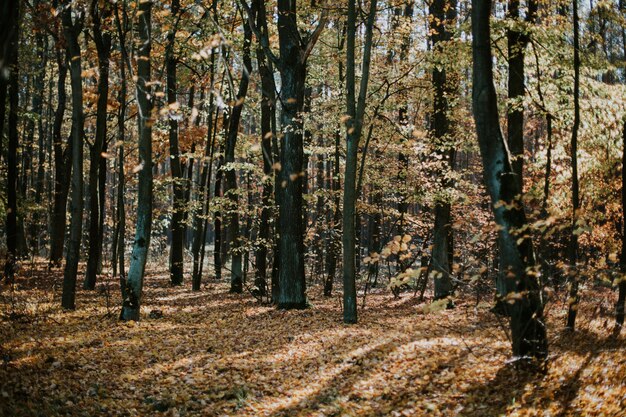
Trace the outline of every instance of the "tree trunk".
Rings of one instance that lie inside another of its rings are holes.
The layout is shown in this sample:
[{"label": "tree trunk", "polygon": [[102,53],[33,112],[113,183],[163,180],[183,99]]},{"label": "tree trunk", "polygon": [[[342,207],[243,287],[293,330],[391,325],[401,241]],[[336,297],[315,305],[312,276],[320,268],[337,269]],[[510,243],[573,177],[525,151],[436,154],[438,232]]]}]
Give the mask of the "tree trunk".
[{"label": "tree trunk", "polygon": [[[208,205],[210,200],[210,180],[212,176],[213,157],[215,145],[214,136],[214,129],[216,129],[213,122],[214,104],[214,98],[213,93],[210,93],[208,109],[207,124],[207,133],[206,144],[204,154],[205,159],[202,160],[202,169],[199,190],[199,199],[201,202],[201,214],[195,213],[193,221],[193,227],[194,231],[192,247],[193,262],[192,285],[192,291],[199,291],[201,286],[203,259],[204,261],[204,244],[206,241],[208,209]],[[215,77],[215,56],[212,52],[210,62],[210,85],[213,86]]]},{"label": "tree trunk", "polygon": [[53,126],[53,142],[55,174],[53,209],[51,219],[50,253],[49,264],[51,266],[60,267],[63,256],[63,252],[67,219],[67,202],[69,190],[69,178],[71,174],[71,170],[72,144],[71,137],[67,139],[67,145],[63,148],[62,132],[62,128],[67,98],[65,83],[68,69],[66,63],[67,53],[63,51],[57,50],[57,63],[58,67],[57,90],[57,106],[55,112]]},{"label": "tree trunk", "polygon": [[78,38],[82,28],[82,17],[77,17],[77,21],[72,22],[72,9],[68,3],[62,13],[63,26],[70,62],[70,73],[72,96],[72,163],[70,236],[66,259],[63,284],[62,306],[67,309],[75,309],[75,295],[82,234],[83,200],[83,151],[84,129],[81,53]]},{"label": "tree trunk", "polygon": [[[177,59],[174,55],[176,29],[172,28],[168,33],[165,54],[166,67],[167,99],[169,107],[169,136],[170,166],[172,179],[173,199],[173,204],[171,224],[171,233],[172,239],[170,249],[170,280],[172,285],[182,285],[184,269],[184,235],[185,231],[184,220],[184,212],[185,208],[184,195],[185,191],[184,186],[183,171],[181,165],[179,145],[179,121],[180,114],[178,110],[177,93]],[[171,13],[175,21],[181,8],[178,0],[171,0]]]},{"label": "tree trunk", "polygon": [[103,232],[101,228],[105,195],[100,183],[102,160],[107,161],[102,155],[105,146],[107,131],[107,110],[109,83],[109,63],[111,47],[111,34],[107,31],[102,32],[101,23],[101,18],[106,19],[110,13],[110,9],[105,5],[102,10],[98,7],[98,2],[94,0],[91,8],[92,12],[93,30],[94,39],[97,51],[99,76],[98,83],[98,96],[96,114],[96,131],[93,145],[90,150],[89,189],[89,205],[90,209],[89,226],[89,246],[86,273],[84,278],[83,289],[94,290],[102,256],[102,248]]},{"label": "tree trunk", "polygon": [[[301,113],[303,109],[307,58],[319,35],[319,30],[308,38],[304,46],[297,24],[296,2],[288,0],[278,0],[278,26],[280,57],[281,95],[282,110],[281,115],[281,123],[283,130],[281,141],[281,155],[280,160],[281,168],[279,180],[281,188],[279,210],[279,219],[280,259],[278,308],[305,308],[307,304],[305,292],[304,244],[303,239],[304,228],[303,221],[303,165],[304,157]],[[318,30],[324,25],[325,17],[322,17]]]},{"label": "tree trunk", "polygon": [[346,52],[347,59],[346,70],[347,110],[347,144],[344,185],[343,232],[342,236],[343,252],[343,284],[344,288],[343,301],[343,317],[344,323],[357,323],[356,264],[356,210],[356,179],[358,148],[363,126],[370,66],[374,21],[375,23],[377,0],[371,0],[367,22],[363,50],[362,76],[360,81],[358,103],[356,99],[356,79],[355,72],[356,64],[355,51],[356,25],[356,0],[349,0],[348,5],[347,47]]},{"label": "tree trunk", "polygon": [[[452,169],[455,155],[454,146],[450,138],[450,123],[448,117],[449,106],[448,99],[454,92],[450,85],[451,81],[447,79],[446,69],[435,66],[432,76],[434,93],[433,102],[433,110],[431,126],[432,134],[437,151],[446,165],[440,174],[441,178],[440,184],[445,189],[451,186],[450,181],[444,173],[445,168]],[[451,204],[445,197],[435,202],[435,215],[432,256],[431,263],[435,273],[434,284],[434,299],[443,299],[451,295],[453,288],[450,272],[452,246],[451,235]],[[431,39],[434,53],[441,53],[451,36],[448,26],[453,25],[456,18],[456,1],[436,0],[431,3],[429,11],[430,15]]]},{"label": "tree trunk", "polygon": [[626,115],[623,120],[623,140],[622,163],[622,170],[621,174],[622,184],[621,196],[622,214],[622,245],[620,257],[620,273],[618,287],[618,299],[615,306],[616,313],[615,314],[615,333],[619,333],[624,323],[626,299]]},{"label": "tree trunk", "polygon": [[528,238],[518,240],[515,232],[527,224],[523,207],[516,201],[521,193],[520,184],[516,179],[512,167],[509,154],[499,124],[497,96],[493,80],[492,58],[489,21],[491,10],[491,0],[472,0],[473,89],[473,104],[474,116],[483,164],[484,179],[490,196],[496,222],[500,227],[500,252],[501,262],[509,279],[514,280],[516,293],[511,295],[509,302],[513,355],[519,358],[529,357],[544,360],[548,355],[546,330],[543,318],[543,303],[539,282],[534,271],[535,262],[532,241]]},{"label": "tree trunk", "polygon": [[[12,31],[8,46],[7,59],[8,67],[10,72],[8,93],[9,99],[8,140],[8,152],[7,159],[8,165],[7,178],[6,236],[7,256],[4,271],[6,283],[13,283],[14,279],[17,254],[17,175],[18,119],[19,93],[18,53],[19,47],[19,7],[14,4],[14,8],[10,10]],[[4,126],[0,125],[0,133]],[[4,100],[0,105],[5,106]],[[3,73],[0,77],[4,77]]]},{"label": "tree trunk", "polygon": [[[616,321],[615,332],[620,332],[624,323],[626,299],[626,114],[623,119],[623,133],[622,137],[623,141],[622,158],[622,188],[621,192],[622,218],[622,244],[620,260],[620,270],[621,274],[618,286],[618,299],[616,305]],[[622,37],[624,58],[626,61],[626,29],[622,28]],[[619,5],[620,11],[626,15],[626,0],[620,0]]]},{"label": "tree trunk", "polygon": [[578,247],[578,238],[577,225],[579,204],[579,188],[577,156],[578,140],[578,134],[580,123],[580,106],[579,102],[580,90],[580,67],[579,44],[579,29],[578,0],[573,0],[574,60],[574,117],[570,147],[570,151],[572,170],[572,181],[571,185],[572,201],[572,219],[569,250],[569,260],[571,269],[570,280],[569,298],[568,302],[569,306],[566,327],[567,329],[574,330],[579,300],[578,289],[578,273],[577,269]]},{"label": "tree trunk", "polygon": [[[258,239],[259,243],[255,255],[256,264],[255,285],[261,296],[265,296],[267,292],[267,257],[268,247],[272,241],[270,237],[270,223],[272,215],[272,204],[271,200],[273,185],[269,179],[272,178],[273,171],[272,138],[276,135],[272,124],[275,117],[275,93],[276,89],[274,81],[273,68],[260,43],[257,49],[257,57],[259,72],[261,79],[261,145],[263,161],[263,173],[268,178],[263,181],[261,218]],[[267,25],[265,3],[260,1],[257,16],[257,28],[267,36]]]},{"label": "tree trunk", "polygon": [[128,276],[122,286],[122,293],[123,303],[120,319],[125,320],[140,320],[140,305],[147,257],[150,243],[152,220],[152,126],[153,120],[151,115],[152,109],[151,88],[149,82],[151,78],[151,15],[152,1],[146,0],[139,3],[138,28],[140,42],[138,52],[137,81],[136,93],[138,106],[139,154],[140,161],[137,168],[139,177],[138,186],[137,218],[135,238]]},{"label": "tree trunk", "polygon": [[[231,282],[230,293],[241,293],[243,289],[242,255],[239,219],[239,203],[237,193],[237,185],[236,170],[234,166],[235,160],[235,150],[244,102],[246,98],[252,66],[250,52],[252,33],[250,22],[245,22],[244,27],[243,62],[242,74],[235,102],[229,121],[225,153],[225,180],[224,194],[229,200],[229,205],[227,209],[227,229],[231,260]],[[248,19],[254,19],[257,8],[257,1],[253,1],[252,12]]]}]

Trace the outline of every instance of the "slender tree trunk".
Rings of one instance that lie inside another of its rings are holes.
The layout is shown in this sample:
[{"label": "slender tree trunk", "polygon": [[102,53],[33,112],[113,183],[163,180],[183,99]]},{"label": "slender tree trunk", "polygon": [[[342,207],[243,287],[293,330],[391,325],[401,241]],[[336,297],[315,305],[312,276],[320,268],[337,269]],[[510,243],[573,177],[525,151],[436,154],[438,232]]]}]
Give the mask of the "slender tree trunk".
[{"label": "slender tree trunk", "polygon": [[[622,188],[621,192],[622,218],[622,244],[620,260],[620,269],[621,275],[618,287],[618,299],[616,305],[616,321],[615,332],[620,332],[624,323],[626,299],[626,115],[622,119],[623,127],[623,133],[622,137],[623,141],[622,154]],[[624,59],[626,62],[626,29],[622,27],[622,36]],[[620,11],[626,15],[626,0],[620,0],[619,5]]]},{"label": "slender tree trunk", "polygon": [[78,37],[82,29],[82,14],[72,23],[72,8],[68,3],[62,13],[63,25],[70,63],[70,73],[72,96],[72,163],[70,236],[66,259],[63,284],[62,306],[67,309],[75,310],[75,295],[82,234],[83,200],[83,153],[84,125],[81,54]]},{"label": "slender tree trunk", "polygon": [[[177,97],[177,58],[174,53],[176,34],[176,29],[172,28],[168,34],[165,54],[166,68],[167,98],[169,109],[169,136],[170,166],[172,179],[173,199],[173,204],[171,224],[171,233],[172,239],[170,249],[170,280],[172,285],[182,285],[184,270],[184,237],[185,229],[183,220],[185,207],[184,197],[183,170],[181,166],[179,143],[179,115]],[[180,9],[180,4],[178,0],[172,0],[171,5],[172,17],[177,20]]]},{"label": "slender tree trunk", "polygon": [[152,109],[151,88],[149,82],[151,78],[151,17],[152,1],[145,0],[139,3],[138,26],[140,45],[138,51],[137,84],[136,90],[138,109],[139,144],[138,189],[137,218],[135,238],[128,277],[122,285],[123,304],[120,319],[125,320],[140,320],[140,305],[146,264],[150,242],[152,221],[152,125]]},{"label": "slender tree trunk", "polygon": [[[12,32],[9,42],[7,55],[8,67],[10,72],[8,93],[9,99],[8,138],[8,151],[7,160],[8,164],[7,179],[6,235],[7,251],[7,257],[4,270],[5,281],[12,284],[14,280],[17,252],[17,175],[18,121],[19,91],[19,61],[18,57],[19,43],[19,7],[14,4],[14,9],[10,10],[11,16]],[[0,134],[4,126],[0,125]],[[2,108],[6,104],[2,102]],[[0,77],[4,77],[3,73]]]},{"label": "slender tree trunk", "polygon": [[[268,180],[272,178],[273,170],[272,139],[275,135],[272,121],[275,119],[275,93],[276,89],[274,81],[273,69],[269,60],[266,55],[260,42],[257,51],[257,57],[259,72],[261,79],[261,145],[263,160],[263,172],[267,179],[263,182],[261,218],[258,239],[259,243],[255,256],[256,264],[255,285],[261,296],[265,296],[267,292],[267,259],[268,247],[271,243],[270,234],[270,223],[272,215],[272,205],[271,198],[274,185]],[[267,36],[267,30],[266,11],[264,2],[260,1],[257,16],[257,28]]]},{"label": "slender tree trunk", "polygon": [[116,261],[119,266],[120,285],[124,285],[125,270],[125,245],[126,217],[124,196],[125,192],[125,154],[124,149],[126,136],[125,133],[125,127],[127,107],[127,89],[126,66],[128,62],[128,55],[126,47],[126,35],[128,28],[128,22],[125,0],[122,4],[122,16],[121,20],[117,9],[116,8],[115,20],[118,32],[121,57],[120,64],[120,89],[119,98],[120,106],[118,116],[118,139],[119,143],[118,164],[118,169],[117,208],[117,222],[116,237],[113,242],[115,255],[113,257],[113,276],[117,275]]},{"label": "slender tree trunk", "polygon": [[363,53],[362,73],[359,90],[358,103],[356,99],[356,83],[355,70],[356,66],[355,49],[356,27],[356,0],[349,0],[348,9],[346,82],[347,100],[347,146],[344,185],[343,232],[342,236],[343,252],[343,284],[344,288],[343,303],[343,319],[345,323],[357,323],[356,272],[356,218],[356,181],[358,148],[363,126],[370,66],[374,21],[375,23],[377,0],[371,0],[369,12],[367,20]]},{"label": "slender tree trunk", "polygon": [[473,109],[481,155],[483,162],[484,179],[489,192],[496,222],[500,227],[500,252],[501,262],[507,274],[515,281],[516,293],[510,300],[510,318],[513,355],[519,358],[529,357],[544,360],[547,356],[548,347],[545,324],[543,318],[543,303],[539,281],[533,271],[535,261],[532,241],[528,238],[518,239],[515,233],[527,224],[524,209],[517,204],[513,204],[521,193],[520,185],[515,176],[499,122],[497,97],[493,79],[490,27],[491,0],[472,0],[473,87]]},{"label": "slender tree trunk", "polygon": [[[222,239],[222,212],[216,211],[214,215],[215,216],[214,225],[214,263],[215,277],[216,281],[220,281],[222,277],[222,255],[221,251]],[[222,179],[223,175],[222,168],[224,161],[223,152],[224,148],[223,145],[217,162],[216,171],[216,178],[214,187],[214,196],[217,198],[221,197],[222,193]]]},{"label": "slender tree trunk", "polygon": [[[199,199],[201,202],[201,212],[194,215],[193,224],[194,233],[192,247],[193,262],[192,287],[192,291],[199,291],[201,286],[204,246],[206,239],[207,227],[208,205],[210,198],[210,181],[212,174],[212,165],[215,142],[213,139],[213,131],[215,128],[213,123],[214,103],[214,98],[213,93],[210,93],[208,109],[206,146],[204,152],[204,159],[202,161],[202,169],[199,190]],[[212,52],[210,63],[210,86],[214,85],[215,56]]]},{"label": "slender tree trunk", "polygon": [[30,231],[31,245],[38,255],[41,248],[41,237],[45,216],[45,212],[42,206],[45,182],[45,134],[43,121],[45,117],[44,113],[43,102],[45,91],[45,78],[48,59],[47,43],[44,37],[41,33],[36,33],[35,38],[37,57],[41,65],[35,76],[34,83],[35,92],[32,100],[33,109],[36,119],[38,143],[37,171],[35,185],[35,198],[36,210],[31,221]]},{"label": "slender tree trunk", "polygon": [[[434,281],[435,299],[442,299],[451,295],[453,288],[450,272],[452,246],[451,235],[451,204],[444,196],[444,200],[438,200],[435,205],[435,215],[432,256],[432,264],[435,275]],[[448,99],[454,92],[450,87],[446,69],[435,66],[432,73],[434,95],[433,100],[433,110],[431,128],[437,151],[447,166],[443,169],[452,169],[455,155],[454,146],[450,141],[450,124],[448,116],[449,106]],[[431,40],[434,53],[441,53],[451,38],[449,26],[454,24],[456,17],[456,1],[436,0],[431,3],[429,11],[430,12]],[[442,171],[440,185],[445,189],[452,185]]]},{"label": "slender tree trunk", "polygon": [[54,117],[52,138],[53,142],[55,174],[54,191],[54,200],[51,221],[50,254],[49,266],[60,267],[63,256],[63,252],[67,219],[67,202],[69,190],[69,178],[71,174],[71,169],[72,145],[71,136],[67,141],[67,145],[63,147],[62,128],[67,98],[65,83],[68,69],[66,62],[67,53],[63,51],[57,50],[57,63],[58,67],[57,86],[57,105]]},{"label": "slender tree trunk", "polygon": [[579,29],[578,0],[573,0],[574,52],[574,117],[570,147],[572,170],[572,181],[571,185],[572,199],[572,219],[570,239],[569,256],[570,266],[572,269],[569,294],[569,306],[566,327],[573,331],[575,328],[575,324],[579,300],[578,289],[578,274],[577,270],[578,244],[577,222],[579,213],[579,188],[577,156],[578,142],[578,134],[580,123],[580,106],[579,102],[580,90],[580,67],[579,44]]},{"label": "slender tree trunk", "polygon": [[100,9],[98,2],[94,0],[91,5],[93,26],[93,34],[97,51],[99,76],[98,83],[98,96],[96,114],[96,131],[93,145],[90,150],[89,189],[89,205],[90,209],[89,226],[89,246],[86,272],[83,284],[83,289],[94,290],[102,256],[103,224],[103,212],[105,195],[100,182],[100,170],[102,162],[107,160],[102,156],[105,146],[107,131],[107,110],[109,83],[109,63],[111,47],[111,32],[101,30],[101,18],[107,18],[111,10],[106,6]]},{"label": "slender tree trunk", "polygon": [[[237,185],[236,170],[233,165],[235,161],[235,150],[244,102],[246,98],[252,66],[250,54],[252,35],[252,30],[249,22],[244,23],[243,68],[235,105],[232,110],[229,120],[225,153],[225,180],[224,194],[229,200],[229,206],[227,210],[227,239],[230,246],[231,268],[231,282],[230,293],[241,293],[243,289],[242,255],[239,219],[239,203],[237,193]],[[252,8],[252,14],[248,19],[254,19],[258,3],[254,0]]]}]

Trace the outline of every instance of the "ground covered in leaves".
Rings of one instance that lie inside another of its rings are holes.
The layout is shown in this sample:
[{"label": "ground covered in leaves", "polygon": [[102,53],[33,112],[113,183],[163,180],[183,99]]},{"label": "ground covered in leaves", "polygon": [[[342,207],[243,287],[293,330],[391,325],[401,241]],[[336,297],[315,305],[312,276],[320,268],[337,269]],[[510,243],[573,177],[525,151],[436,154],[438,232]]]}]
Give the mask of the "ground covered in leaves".
[{"label": "ground covered in leaves", "polygon": [[340,295],[325,299],[318,288],[309,288],[311,308],[301,311],[281,311],[260,304],[249,295],[231,295],[224,284],[208,283],[196,294],[188,286],[170,288],[167,275],[154,269],[147,278],[141,323],[118,322],[119,286],[110,280],[93,292],[79,290],[76,312],[64,312],[59,307],[62,272],[45,270],[43,264],[24,269],[15,288],[2,288],[0,332],[0,416],[106,415],[233,416],[495,416],[499,415],[588,416],[626,416],[626,346],[624,333],[618,338],[610,338],[612,292],[587,289],[583,294],[578,331],[574,334],[562,332],[565,310],[563,303],[553,302],[549,305],[550,363],[545,376],[516,371],[509,363],[510,349],[503,323],[489,311],[489,303],[460,300],[455,310],[430,311],[408,293],[397,301],[386,291],[369,295],[358,325],[342,324]]}]

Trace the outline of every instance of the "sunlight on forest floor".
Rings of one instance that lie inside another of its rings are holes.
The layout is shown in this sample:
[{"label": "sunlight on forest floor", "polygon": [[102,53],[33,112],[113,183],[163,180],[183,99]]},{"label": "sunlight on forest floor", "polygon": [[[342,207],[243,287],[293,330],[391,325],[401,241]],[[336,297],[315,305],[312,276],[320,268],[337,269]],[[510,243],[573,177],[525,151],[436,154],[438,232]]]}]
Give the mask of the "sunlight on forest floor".
[{"label": "sunlight on forest floor", "polygon": [[484,304],[457,301],[457,309],[425,314],[414,297],[407,293],[398,301],[386,292],[368,295],[366,309],[360,310],[359,325],[343,325],[338,292],[327,300],[316,286],[307,290],[313,307],[302,311],[280,311],[257,303],[250,295],[228,295],[226,284],[207,283],[199,294],[191,291],[189,281],[181,288],[170,288],[167,272],[147,276],[141,323],[118,322],[119,285],[112,280],[95,292],[78,291],[76,312],[62,312],[59,306],[62,271],[47,272],[42,264],[19,280],[16,291],[4,287],[0,295],[0,352],[4,360],[0,368],[0,414],[8,416],[56,415],[283,416],[445,416],[550,415],[624,416],[626,408],[626,348],[623,335],[618,339],[608,338],[612,326],[610,293],[584,293],[577,333],[563,333],[565,305],[553,303],[548,306],[551,353],[548,374],[535,376],[517,372],[508,364],[510,348],[501,323]]}]

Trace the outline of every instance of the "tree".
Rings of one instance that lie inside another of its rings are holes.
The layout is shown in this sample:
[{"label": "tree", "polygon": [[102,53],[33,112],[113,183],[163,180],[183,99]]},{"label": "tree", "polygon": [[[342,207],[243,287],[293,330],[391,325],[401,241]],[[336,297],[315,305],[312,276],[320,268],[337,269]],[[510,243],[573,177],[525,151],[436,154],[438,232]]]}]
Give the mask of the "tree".
[{"label": "tree", "polygon": [[137,213],[135,236],[128,276],[122,283],[122,309],[120,318],[125,321],[131,320],[138,321],[140,317],[140,307],[146,263],[150,244],[152,221],[152,202],[153,194],[152,185],[153,181],[152,174],[152,109],[153,105],[151,91],[151,48],[152,44],[151,27],[151,18],[152,2],[147,0],[140,2],[138,12],[138,28],[139,38],[136,91],[138,110],[139,156],[140,160],[136,169],[139,179],[138,190]]},{"label": "tree", "polygon": [[573,29],[574,35],[573,44],[574,89],[573,93],[574,109],[574,117],[570,147],[572,174],[571,189],[572,215],[570,232],[569,253],[569,259],[571,270],[571,276],[569,296],[569,304],[566,327],[571,330],[574,330],[579,300],[578,289],[579,282],[578,281],[577,262],[578,258],[578,232],[577,230],[580,205],[579,192],[578,165],[578,134],[580,126],[580,80],[579,29],[578,0],[573,0]]},{"label": "tree", "polygon": [[[8,94],[9,98],[8,145],[7,199],[6,220],[7,256],[4,271],[5,282],[13,283],[14,279],[17,254],[17,163],[18,129],[19,83],[18,51],[19,33],[19,8],[17,4],[9,4],[9,10],[10,22],[6,22],[8,35],[6,39],[6,48],[3,52],[3,59],[0,63],[0,67],[4,66],[6,56],[6,66],[9,70]],[[0,128],[1,133],[4,126],[4,113],[5,103],[4,98],[1,104],[3,112]],[[4,84],[5,73],[1,73],[0,78]],[[5,47],[5,43],[0,46]]]},{"label": "tree", "polygon": [[96,130],[94,142],[90,149],[89,188],[89,206],[90,210],[89,225],[89,247],[86,272],[82,288],[91,290],[95,289],[96,278],[101,262],[104,233],[102,226],[102,219],[104,215],[104,189],[101,189],[99,178],[106,173],[100,171],[102,159],[106,159],[102,155],[106,141],[107,131],[107,113],[109,82],[109,64],[112,40],[110,32],[102,27],[102,19],[108,19],[112,12],[110,4],[105,2],[102,7],[97,0],[92,0],[91,9],[93,36],[97,52],[98,64],[98,94],[96,114]]},{"label": "tree", "polygon": [[[244,22],[243,58],[243,64],[241,78],[237,92],[235,104],[230,115],[225,148],[225,183],[224,194],[229,200],[227,223],[228,239],[231,255],[231,284],[230,291],[234,293],[242,293],[243,287],[242,254],[241,250],[239,220],[239,211],[237,191],[237,184],[235,162],[235,151],[243,107],[247,94],[252,66],[250,52],[252,37],[251,22]],[[248,17],[251,21],[255,19],[258,7],[258,1],[253,1]]]},{"label": "tree", "polygon": [[[451,205],[447,197],[435,201],[435,218],[433,238],[432,264],[435,277],[434,282],[435,299],[442,299],[450,296],[453,288],[450,273],[452,260],[451,213]],[[450,122],[448,116],[449,106],[448,99],[454,92],[451,86],[452,81],[448,79],[445,65],[435,65],[432,75],[433,91],[433,113],[431,123],[431,131],[438,153],[449,168],[453,167],[455,155],[455,149],[450,140]],[[441,54],[452,36],[449,26],[454,24],[456,17],[456,1],[434,0],[429,7],[430,18],[429,18],[433,51]],[[444,188],[449,188],[450,182],[442,171],[442,177],[441,183]]]},{"label": "tree", "polygon": [[[324,11],[316,28],[311,34],[303,37],[298,27],[296,2],[288,0],[278,0],[278,30],[280,57],[276,57],[270,48],[268,34],[260,32],[257,27],[255,31],[261,41],[266,55],[279,70],[281,78],[281,89],[280,100],[282,107],[280,119],[283,129],[280,150],[280,172],[278,180],[281,188],[278,194],[279,212],[279,251],[278,308],[306,308],[303,232],[304,234],[303,213],[303,152],[302,121],[300,115],[303,110],[307,61],[326,23],[326,15]],[[242,0],[241,3],[248,13],[249,22],[254,22],[252,9]]]},{"label": "tree", "polygon": [[179,0],[172,0],[170,9],[174,20],[172,27],[168,32],[165,53],[167,100],[169,108],[169,135],[170,169],[172,178],[173,200],[172,216],[170,229],[172,237],[170,249],[170,279],[172,285],[182,285],[184,269],[184,241],[185,227],[184,223],[185,199],[185,190],[179,143],[179,124],[180,114],[178,110],[179,105],[177,99],[177,58],[174,53],[176,38],[177,26],[179,21],[180,5]]},{"label": "tree", "polygon": [[546,359],[548,348],[546,330],[543,318],[543,302],[538,278],[534,269],[535,263],[532,241],[527,237],[518,238],[515,233],[527,224],[526,217],[520,197],[522,190],[513,170],[508,149],[503,137],[499,122],[497,98],[493,78],[490,26],[491,0],[472,0],[472,11],[473,88],[472,92],[474,116],[480,151],[483,163],[483,175],[490,196],[496,223],[499,227],[500,251],[500,263],[504,268],[504,272],[514,280],[516,292],[509,297],[513,356],[521,358],[529,357],[541,360]]},{"label": "tree", "polygon": [[63,283],[62,306],[67,309],[75,310],[75,301],[76,283],[80,253],[82,233],[82,221],[84,204],[83,199],[83,154],[84,126],[83,95],[81,53],[79,41],[79,36],[83,28],[84,16],[84,10],[76,10],[76,19],[72,19],[73,11],[71,2],[64,2],[61,14],[64,34],[70,63],[70,73],[72,108],[72,163],[71,186],[71,212],[69,245],[67,251]]},{"label": "tree", "polygon": [[51,217],[49,266],[60,267],[63,256],[67,218],[67,204],[69,189],[69,179],[71,174],[72,144],[72,136],[68,137],[66,145],[63,147],[62,129],[67,100],[66,84],[68,55],[67,51],[57,46],[56,53],[56,60],[58,69],[57,88],[57,106],[55,110],[52,131],[52,138],[54,154],[54,188],[53,207]]},{"label": "tree", "polygon": [[[272,63],[266,56],[260,38],[256,52],[259,72],[261,79],[261,143],[263,163],[263,174],[272,179],[274,161],[272,149],[272,140],[275,140],[276,130],[275,124],[276,96],[276,88],[274,80],[274,72]],[[255,256],[256,264],[255,285],[262,297],[267,294],[267,248],[270,242],[270,221],[272,213],[271,200],[273,186],[272,182],[265,180],[263,183],[261,220],[259,228],[259,244]],[[264,1],[259,1],[256,26],[265,39],[268,35],[266,10]]]},{"label": "tree", "polygon": [[373,30],[376,14],[377,0],[371,0],[366,26],[363,53],[362,74],[359,88],[358,103],[356,99],[356,80],[355,71],[356,65],[355,50],[356,32],[357,28],[356,19],[356,0],[349,0],[348,7],[347,41],[346,50],[346,79],[347,117],[346,158],[344,187],[343,232],[343,282],[344,286],[343,305],[343,318],[345,323],[357,323],[356,275],[355,254],[356,240],[356,200],[357,196],[356,179],[358,149],[363,127],[363,119],[365,112],[371,57]]}]

